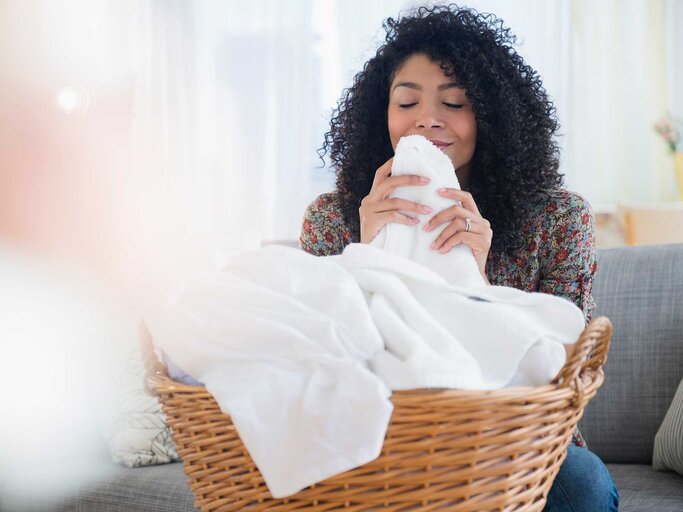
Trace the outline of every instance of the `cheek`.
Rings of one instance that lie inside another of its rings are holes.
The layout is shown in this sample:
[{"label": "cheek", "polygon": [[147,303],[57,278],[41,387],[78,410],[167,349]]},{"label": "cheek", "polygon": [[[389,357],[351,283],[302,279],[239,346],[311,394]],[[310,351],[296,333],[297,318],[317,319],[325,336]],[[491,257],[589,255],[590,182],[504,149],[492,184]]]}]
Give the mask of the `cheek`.
[{"label": "cheek", "polygon": [[473,150],[476,145],[477,137],[477,127],[475,118],[473,113],[461,126],[460,134],[461,133],[462,141],[466,141],[469,146],[470,144]]},{"label": "cheek", "polygon": [[473,148],[476,146],[477,136],[477,128],[475,123],[471,130],[471,141]]},{"label": "cheek", "polygon": [[404,113],[391,110],[389,110],[387,119],[388,129],[392,146],[395,149],[399,139],[409,131],[410,127],[410,121]]}]

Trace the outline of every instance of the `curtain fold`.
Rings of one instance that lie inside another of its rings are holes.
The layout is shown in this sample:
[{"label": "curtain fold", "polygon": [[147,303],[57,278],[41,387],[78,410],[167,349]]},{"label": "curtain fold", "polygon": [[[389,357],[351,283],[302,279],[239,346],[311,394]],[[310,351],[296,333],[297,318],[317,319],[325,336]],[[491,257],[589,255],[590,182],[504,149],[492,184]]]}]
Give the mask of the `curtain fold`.
[{"label": "curtain fold", "polygon": [[[140,55],[137,59],[136,124],[132,135],[146,171],[155,174],[162,186],[172,189],[185,224],[198,232],[220,238],[250,231],[255,237],[269,239],[292,235],[297,229],[309,195],[311,169],[316,160],[315,145],[318,141],[311,122],[313,111],[319,104],[319,57],[311,52],[315,37],[309,0],[285,4],[266,0],[244,3],[164,1],[151,0],[139,3],[137,39]],[[300,210],[298,218],[291,213],[295,207]]]},{"label": "curtain fold", "polygon": [[[240,232],[259,239],[296,238],[304,206],[318,194],[333,187],[334,176],[322,166],[316,152],[329,125],[329,116],[339,97],[383,38],[381,21],[417,4],[395,0],[318,2],[314,1],[194,2],[148,0],[137,5],[137,90],[135,138],[168,189],[173,189],[184,220],[197,231],[219,238],[229,238]],[[680,107],[681,61],[680,42],[672,34],[681,32],[683,10],[672,0],[578,0],[505,2],[480,0],[469,3],[477,9],[498,14],[519,38],[518,52],[539,72],[558,113],[561,126],[561,170],[566,176],[566,184],[600,208],[624,200],[660,201],[674,199],[673,175],[665,148],[651,127],[665,111]]]},{"label": "curtain fold", "polygon": [[663,1],[607,0],[600,2],[572,0],[570,77],[571,102],[570,119],[572,130],[567,136],[567,173],[572,186],[596,204],[613,204],[621,200],[657,201],[674,199],[673,172],[667,164],[666,149],[653,130],[653,124],[667,109],[667,73],[665,63]]}]

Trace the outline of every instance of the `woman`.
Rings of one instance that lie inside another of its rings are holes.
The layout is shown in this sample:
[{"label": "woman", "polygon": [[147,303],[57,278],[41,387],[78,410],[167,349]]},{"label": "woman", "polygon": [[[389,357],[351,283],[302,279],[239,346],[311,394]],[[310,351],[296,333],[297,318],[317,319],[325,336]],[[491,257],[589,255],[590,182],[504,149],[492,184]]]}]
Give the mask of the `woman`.
[{"label": "woman", "polygon": [[[562,176],[558,171],[559,150],[554,138],[558,128],[554,108],[537,75],[512,48],[515,38],[498,18],[463,8],[439,6],[419,9],[409,16],[385,21],[386,41],[366,64],[340,102],[321,151],[328,153],[337,173],[336,192],[320,195],[306,210],[300,242],[303,249],[315,255],[339,254],[351,242],[369,243],[386,223],[416,224],[416,216],[429,216],[426,231],[445,225],[431,248],[445,253],[460,243],[471,248],[483,276],[489,283],[560,295],[576,303],[589,321],[595,306],[590,290],[596,269],[593,218],[589,204],[578,195],[562,189]],[[419,204],[387,197],[397,187],[422,184],[416,176],[391,176],[392,154],[400,137],[415,134],[426,136],[452,160],[462,190],[448,189],[439,192],[455,203],[439,213]],[[545,511],[599,511],[618,510],[618,494],[606,466],[587,448],[578,430],[548,497]]]}]

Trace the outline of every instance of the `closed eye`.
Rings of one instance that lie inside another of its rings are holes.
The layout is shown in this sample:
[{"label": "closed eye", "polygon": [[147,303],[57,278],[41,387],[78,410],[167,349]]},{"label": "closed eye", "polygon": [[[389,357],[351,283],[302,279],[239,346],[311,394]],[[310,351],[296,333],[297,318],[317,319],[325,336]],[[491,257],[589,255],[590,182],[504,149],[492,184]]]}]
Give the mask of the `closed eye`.
[{"label": "closed eye", "polygon": [[449,108],[456,109],[460,109],[464,106],[463,104],[459,104],[449,103],[444,102],[443,104]]},{"label": "closed eye", "polygon": [[414,103],[404,104],[399,104],[399,108],[403,109],[407,109],[417,104],[415,101]]}]

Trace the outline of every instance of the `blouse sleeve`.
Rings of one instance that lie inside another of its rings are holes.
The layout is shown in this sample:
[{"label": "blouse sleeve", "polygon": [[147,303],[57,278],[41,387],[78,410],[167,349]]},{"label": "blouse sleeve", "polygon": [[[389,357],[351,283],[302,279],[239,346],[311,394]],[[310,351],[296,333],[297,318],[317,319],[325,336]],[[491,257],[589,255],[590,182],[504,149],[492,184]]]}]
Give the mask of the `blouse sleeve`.
[{"label": "blouse sleeve", "polygon": [[302,250],[317,256],[326,256],[340,254],[343,250],[352,240],[352,234],[343,221],[340,206],[335,194],[327,193],[320,196],[311,203],[305,211],[299,243]]},{"label": "blouse sleeve", "polygon": [[590,320],[596,307],[591,292],[593,281],[597,268],[595,245],[595,223],[591,208],[588,202],[577,194],[564,191],[561,195],[552,198],[546,206],[545,220],[542,234],[543,242],[541,253],[541,270],[539,291],[564,297],[573,302],[582,310],[586,323]]}]

